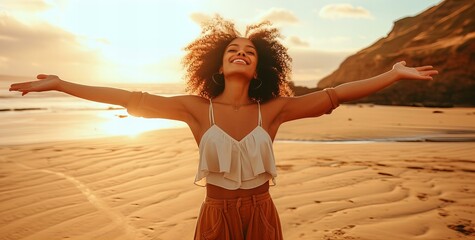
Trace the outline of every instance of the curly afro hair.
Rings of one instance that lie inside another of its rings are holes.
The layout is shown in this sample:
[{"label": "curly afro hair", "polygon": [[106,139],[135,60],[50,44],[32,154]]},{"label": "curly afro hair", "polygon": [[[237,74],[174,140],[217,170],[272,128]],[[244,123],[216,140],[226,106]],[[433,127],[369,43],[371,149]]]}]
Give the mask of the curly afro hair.
[{"label": "curly afro hair", "polygon": [[[187,83],[186,91],[209,99],[217,96],[223,92],[224,88],[224,83],[217,84],[212,78],[219,70],[222,65],[222,59],[225,49],[232,40],[241,36],[232,22],[225,20],[219,16],[215,17],[202,25],[202,31],[200,36],[195,40],[185,47],[186,54],[182,62],[186,71],[185,79]],[[256,48],[258,57],[257,74],[262,82],[262,86],[255,86],[257,81],[252,81],[249,90],[249,97],[254,101],[266,102],[271,99],[281,96],[290,96],[293,94],[289,86],[289,79],[291,71],[291,66],[292,58],[287,54],[287,49],[278,40],[281,36],[277,28],[272,27],[271,23],[266,21],[258,24],[247,26],[245,36],[253,43]]]}]

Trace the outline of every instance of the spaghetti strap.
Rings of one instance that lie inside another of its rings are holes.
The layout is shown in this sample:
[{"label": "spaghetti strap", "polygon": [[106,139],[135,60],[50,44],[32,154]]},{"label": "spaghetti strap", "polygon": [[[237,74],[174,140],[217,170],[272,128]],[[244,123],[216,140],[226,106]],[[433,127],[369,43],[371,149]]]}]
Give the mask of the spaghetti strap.
[{"label": "spaghetti strap", "polygon": [[262,126],[262,119],[260,106],[260,102],[256,102],[258,103],[258,126]]},{"label": "spaghetti strap", "polygon": [[214,125],[215,123],[214,117],[214,113],[212,103],[212,99],[210,99],[209,112],[209,117],[210,125]]}]

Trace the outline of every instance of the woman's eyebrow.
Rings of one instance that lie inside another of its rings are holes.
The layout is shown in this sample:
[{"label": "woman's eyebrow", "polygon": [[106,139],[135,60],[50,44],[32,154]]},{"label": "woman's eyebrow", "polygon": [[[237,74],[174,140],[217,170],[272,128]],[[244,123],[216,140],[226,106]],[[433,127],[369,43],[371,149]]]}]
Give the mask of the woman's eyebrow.
[{"label": "woman's eyebrow", "polygon": [[[239,45],[237,44],[230,44],[230,46],[229,44],[227,48],[235,46],[233,47],[239,47]],[[251,45],[247,45],[244,47],[247,47],[255,49],[255,47]]]}]

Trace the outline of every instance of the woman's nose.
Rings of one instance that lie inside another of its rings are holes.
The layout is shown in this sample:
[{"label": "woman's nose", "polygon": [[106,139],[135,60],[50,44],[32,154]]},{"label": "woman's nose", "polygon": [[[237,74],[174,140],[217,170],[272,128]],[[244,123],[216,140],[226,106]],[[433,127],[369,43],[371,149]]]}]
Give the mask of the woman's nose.
[{"label": "woman's nose", "polygon": [[239,50],[241,51],[238,51],[237,55],[240,56],[245,56],[245,52],[243,50]]}]

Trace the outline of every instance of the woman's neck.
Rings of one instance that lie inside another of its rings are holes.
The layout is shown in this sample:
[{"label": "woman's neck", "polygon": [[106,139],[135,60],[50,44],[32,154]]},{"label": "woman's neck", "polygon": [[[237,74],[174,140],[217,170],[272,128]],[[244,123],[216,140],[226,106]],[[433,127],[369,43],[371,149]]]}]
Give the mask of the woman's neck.
[{"label": "woman's neck", "polygon": [[218,101],[225,104],[230,104],[236,106],[240,106],[248,104],[252,102],[250,98],[249,97],[248,91],[249,87],[249,82],[247,81],[240,80],[240,81],[228,79],[225,84],[225,87],[223,93],[219,95],[216,99]]}]

